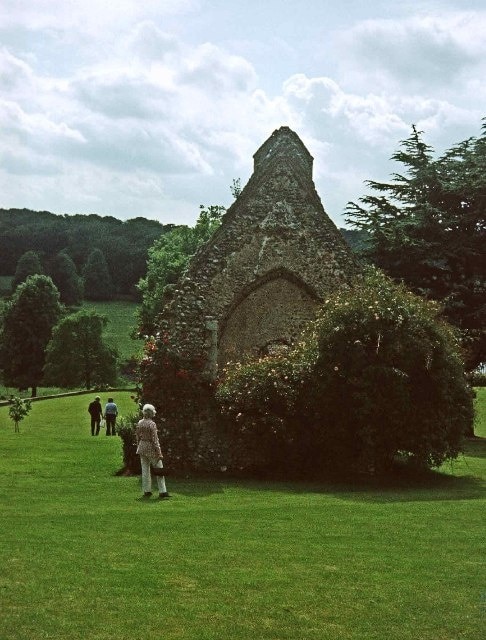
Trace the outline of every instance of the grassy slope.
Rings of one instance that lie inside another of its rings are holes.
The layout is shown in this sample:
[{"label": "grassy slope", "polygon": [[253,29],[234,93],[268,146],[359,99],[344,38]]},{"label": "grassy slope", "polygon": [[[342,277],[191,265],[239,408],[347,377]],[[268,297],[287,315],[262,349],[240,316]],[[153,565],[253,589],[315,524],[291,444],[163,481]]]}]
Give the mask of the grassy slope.
[{"label": "grassy slope", "polygon": [[[477,441],[471,453],[431,483],[383,488],[182,479],[167,480],[173,500],[138,502],[139,479],[114,476],[121,463],[119,438],[90,437],[86,406],[91,396],[37,402],[16,435],[4,409],[0,407],[0,433],[3,455],[0,459],[0,566],[0,638],[11,640],[51,638],[75,640],[208,639],[349,640],[383,639],[474,640],[481,638],[484,621],[484,575],[481,571],[485,498],[480,481],[486,476],[485,441]],[[134,405],[127,394],[116,394],[122,415],[132,411]],[[484,420],[477,431],[486,437]],[[486,396],[482,389],[480,399],[484,411]]]},{"label": "grassy slope", "polygon": [[118,350],[122,362],[134,355],[139,355],[142,349],[142,342],[130,338],[130,335],[136,325],[135,313],[139,305],[135,302],[123,301],[101,302],[95,302],[83,301],[83,308],[94,309],[108,318],[108,323],[105,329],[104,334],[108,344]]}]

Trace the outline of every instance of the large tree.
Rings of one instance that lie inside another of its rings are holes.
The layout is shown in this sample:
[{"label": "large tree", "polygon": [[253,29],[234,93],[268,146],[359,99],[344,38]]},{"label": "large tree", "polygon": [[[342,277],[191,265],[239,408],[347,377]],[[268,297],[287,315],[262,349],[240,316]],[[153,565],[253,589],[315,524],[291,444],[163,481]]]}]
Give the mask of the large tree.
[{"label": "large tree", "polygon": [[4,319],[0,341],[0,354],[4,383],[8,386],[13,386],[20,389],[32,387],[32,397],[36,396],[37,388],[42,381],[46,347],[51,337],[53,329],[61,317],[62,311],[58,291],[50,277],[43,275],[34,275],[28,277],[25,282],[19,285],[5,308]]},{"label": "large tree", "polygon": [[479,138],[471,138],[454,146],[435,160],[432,148],[423,141],[422,133],[413,127],[410,137],[402,143],[392,159],[405,165],[405,173],[393,173],[393,181],[388,183],[372,181],[366,182],[377,194],[361,197],[360,204],[348,203],[347,219],[355,228],[367,230],[369,236],[368,243],[363,255],[383,269],[395,279],[405,282],[413,291],[442,303],[444,316],[461,330],[467,368],[471,369],[486,359],[486,284],[485,275],[486,251],[486,127]]},{"label": "large tree", "polygon": [[76,313],[64,317],[54,329],[51,339],[47,347],[45,370],[45,379],[46,383],[59,386],[63,388],[70,388],[83,385],[89,390],[93,385],[104,384],[115,384],[117,375],[117,355],[115,350],[106,345],[103,339],[103,330],[107,322],[107,318],[94,311],[82,310]]},{"label": "large tree", "polygon": [[76,267],[71,257],[66,252],[59,252],[52,260],[49,265],[49,273],[53,281],[60,293],[61,302],[69,306],[79,305],[81,303],[83,294],[83,283],[77,272]]},{"label": "large tree", "polygon": [[41,263],[40,258],[38,253],[34,251],[28,251],[21,255],[18,261],[13,279],[11,284],[12,292],[16,289],[18,285],[25,281],[28,276],[38,274],[43,274],[44,270]]}]

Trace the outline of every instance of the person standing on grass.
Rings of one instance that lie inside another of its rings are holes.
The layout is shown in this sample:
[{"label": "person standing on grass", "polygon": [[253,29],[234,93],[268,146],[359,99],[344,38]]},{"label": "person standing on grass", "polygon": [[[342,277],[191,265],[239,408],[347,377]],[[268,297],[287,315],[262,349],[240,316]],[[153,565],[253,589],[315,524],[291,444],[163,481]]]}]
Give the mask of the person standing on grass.
[{"label": "person standing on grass", "polygon": [[99,396],[96,396],[94,401],[91,402],[88,407],[88,411],[91,417],[91,436],[99,435],[100,428],[102,416],[103,412]]},{"label": "person standing on grass", "polygon": [[[143,418],[137,424],[136,431],[137,453],[140,457],[142,472],[142,482],[143,498],[149,498],[152,494],[151,464],[156,470],[163,469],[163,457],[159,441],[156,424],[153,419],[155,417],[156,411],[153,405],[145,404],[142,409]],[[164,475],[159,475],[160,471],[156,476],[159,494],[159,499],[166,499],[170,497],[167,491]]]},{"label": "person standing on grass", "polygon": [[104,415],[106,422],[106,436],[115,435],[115,431],[116,419],[118,412],[117,405],[114,403],[113,398],[108,398],[108,401],[105,407],[105,415]]}]

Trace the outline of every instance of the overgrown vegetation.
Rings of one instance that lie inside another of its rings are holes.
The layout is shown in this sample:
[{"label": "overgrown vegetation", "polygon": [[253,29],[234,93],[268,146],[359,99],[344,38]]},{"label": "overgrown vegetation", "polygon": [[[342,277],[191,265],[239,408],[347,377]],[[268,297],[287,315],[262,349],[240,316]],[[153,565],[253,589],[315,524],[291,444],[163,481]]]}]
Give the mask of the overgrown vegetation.
[{"label": "overgrown vegetation", "polygon": [[471,391],[466,383],[456,337],[450,327],[439,319],[437,307],[408,292],[403,286],[395,285],[376,270],[369,270],[366,276],[349,289],[339,292],[327,300],[298,346],[286,356],[274,357],[229,367],[216,395],[239,436],[240,448],[233,446],[234,465],[247,467],[293,470],[298,473],[332,470],[385,472],[398,459],[411,461],[420,466],[439,466],[446,460],[456,458],[461,449],[464,436],[472,433],[473,416]]}]

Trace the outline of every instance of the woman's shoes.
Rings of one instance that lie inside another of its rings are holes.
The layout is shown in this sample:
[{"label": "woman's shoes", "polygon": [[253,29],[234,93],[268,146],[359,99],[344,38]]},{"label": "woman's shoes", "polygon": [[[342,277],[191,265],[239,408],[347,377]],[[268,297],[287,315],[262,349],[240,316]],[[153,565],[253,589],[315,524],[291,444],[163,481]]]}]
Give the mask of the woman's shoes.
[{"label": "woman's shoes", "polygon": [[[164,499],[168,499],[172,496],[167,492],[161,492],[159,495],[159,499],[164,500]],[[143,500],[148,499],[152,496],[152,492],[144,492],[144,493],[139,500]]]}]

